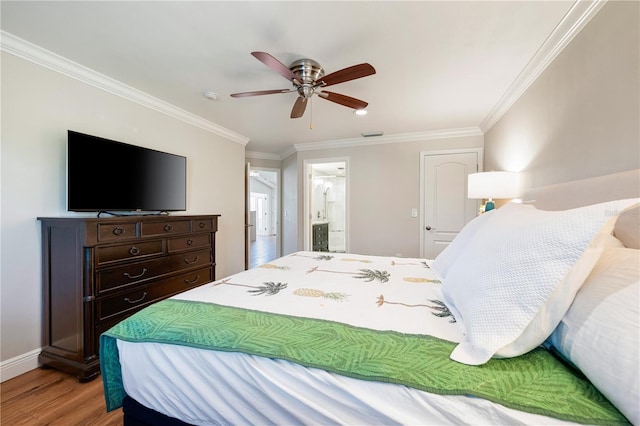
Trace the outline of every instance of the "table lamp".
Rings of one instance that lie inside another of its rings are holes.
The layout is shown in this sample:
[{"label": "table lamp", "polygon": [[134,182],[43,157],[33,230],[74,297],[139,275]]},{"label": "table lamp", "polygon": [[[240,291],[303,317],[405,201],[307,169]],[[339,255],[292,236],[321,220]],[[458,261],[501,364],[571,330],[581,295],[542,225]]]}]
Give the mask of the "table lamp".
[{"label": "table lamp", "polygon": [[521,186],[518,172],[496,171],[490,172],[484,172],[472,173],[468,175],[468,198],[473,199],[487,199],[484,211],[489,211],[495,208],[495,204],[493,199],[511,199],[521,196]]}]

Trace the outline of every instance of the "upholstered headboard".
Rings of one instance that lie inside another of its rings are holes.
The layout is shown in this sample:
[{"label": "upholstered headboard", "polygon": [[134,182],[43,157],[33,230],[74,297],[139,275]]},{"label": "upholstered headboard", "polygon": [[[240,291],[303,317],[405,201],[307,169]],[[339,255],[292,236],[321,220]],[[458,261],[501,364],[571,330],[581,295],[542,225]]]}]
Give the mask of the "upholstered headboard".
[{"label": "upholstered headboard", "polygon": [[[557,184],[531,189],[525,192],[522,203],[533,204],[540,210],[564,210],[619,199],[640,198],[640,168],[629,171]],[[635,207],[622,213],[617,222],[613,234],[624,243],[625,247],[640,248],[640,206]]]}]

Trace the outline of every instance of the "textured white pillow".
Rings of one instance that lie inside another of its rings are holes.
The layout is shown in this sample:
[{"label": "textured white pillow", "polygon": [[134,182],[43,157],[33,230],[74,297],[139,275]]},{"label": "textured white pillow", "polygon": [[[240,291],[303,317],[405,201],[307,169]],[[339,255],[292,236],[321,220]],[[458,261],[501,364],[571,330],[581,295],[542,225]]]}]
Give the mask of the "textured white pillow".
[{"label": "textured white pillow", "polygon": [[559,325],[548,340],[561,354],[582,371],[597,388],[634,424],[640,424],[640,353],[640,250],[626,248],[607,248],[604,252],[582,287],[577,294],[573,303]]},{"label": "textured white pillow", "polygon": [[611,234],[618,213],[638,199],[614,201],[565,211],[546,211],[511,203],[497,210],[486,224],[478,230],[458,259],[449,269],[442,288],[445,302],[465,331],[465,338],[452,352],[451,359],[465,364],[476,365],[483,364],[492,357],[511,357],[523,354],[538,346],[548,337],[567,311],[576,293],[596,263],[602,251],[602,244],[589,245],[601,229],[603,236]]},{"label": "textured white pillow", "polygon": [[451,265],[457,260],[462,252],[466,247],[476,233],[492,216],[496,210],[492,210],[474,218],[465,225],[451,242],[436,258],[431,266],[441,278],[445,278]]},{"label": "textured white pillow", "polygon": [[640,205],[636,205],[627,209],[623,212],[619,216],[614,229],[614,236],[621,241],[625,247],[629,248],[640,249]]}]

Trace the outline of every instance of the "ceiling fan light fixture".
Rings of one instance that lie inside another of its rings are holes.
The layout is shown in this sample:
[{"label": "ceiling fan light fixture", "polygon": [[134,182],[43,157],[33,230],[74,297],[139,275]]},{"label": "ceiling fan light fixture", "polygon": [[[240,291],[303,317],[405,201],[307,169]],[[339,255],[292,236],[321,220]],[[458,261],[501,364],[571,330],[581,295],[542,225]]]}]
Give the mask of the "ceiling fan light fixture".
[{"label": "ceiling fan light fixture", "polygon": [[367,115],[368,111],[365,109],[356,109],[355,111],[354,109],[354,114],[358,116],[363,116]]}]

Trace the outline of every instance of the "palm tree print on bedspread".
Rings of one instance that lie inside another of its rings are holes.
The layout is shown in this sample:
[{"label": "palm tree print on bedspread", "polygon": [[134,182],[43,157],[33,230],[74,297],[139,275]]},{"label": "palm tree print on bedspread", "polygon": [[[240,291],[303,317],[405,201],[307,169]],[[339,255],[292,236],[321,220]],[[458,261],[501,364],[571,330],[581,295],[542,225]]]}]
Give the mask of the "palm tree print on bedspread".
[{"label": "palm tree print on bedspread", "polygon": [[251,289],[246,291],[254,295],[265,295],[269,296],[278,294],[282,290],[287,289],[287,283],[283,283],[279,282],[276,283],[272,282],[263,282],[263,285],[258,286],[252,285],[233,283],[229,282],[230,280],[229,278],[213,284],[215,286],[225,284],[223,285],[227,285],[250,288]]},{"label": "palm tree print on bedspread", "polygon": [[437,284],[441,283],[441,281],[436,279],[432,279],[421,277],[406,277],[402,279],[407,282],[420,283],[437,283]]},{"label": "palm tree print on bedspread", "polygon": [[[311,258],[312,259],[320,261],[327,261],[331,260],[335,257],[331,255],[311,255],[311,256],[298,253],[295,253],[290,256]],[[338,260],[345,262],[353,262],[368,263],[372,263],[372,261],[371,260],[363,259],[347,258],[343,258]]]},{"label": "palm tree print on bedspread", "polygon": [[291,255],[291,256],[311,258],[312,259],[322,261],[327,261],[332,260],[334,256],[328,255],[316,255],[310,256],[297,253],[295,253]]},{"label": "palm tree print on bedspread", "polygon": [[422,261],[418,263],[412,262],[398,262],[394,260],[392,261],[391,262],[391,266],[421,266],[427,269],[431,269],[429,265],[425,262],[427,261]]},{"label": "palm tree print on bedspread", "polygon": [[384,299],[384,295],[380,295],[377,300],[378,307],[388,304],[399,305],[412,308],[415,307],[425,307],[429,308],[433,310],[432,314],[438,317],[445,318],[450,317],[449,323],[456,323],[456,320],[454,316],[447,306],[441,301],[436,299],[432,299],[428,300],[436,306],[431,305],[421,304],[408,304],[403,302],[399,302],[389,301]]},{"label": "palm tree print on bedspread", "polygon": [[319,269],[318,267],[313,267],[306,273],[320,272],[333,273],[354,275],[354,278],[362,279],[366,282],[371,282],[375,280],[385,283],[389,281],[390,275],[387,271],[383,271],[367,269],[360,269],[359,272],[336,271],[332,270]]}]

